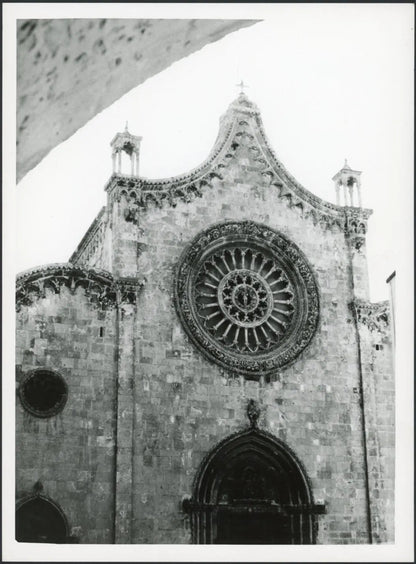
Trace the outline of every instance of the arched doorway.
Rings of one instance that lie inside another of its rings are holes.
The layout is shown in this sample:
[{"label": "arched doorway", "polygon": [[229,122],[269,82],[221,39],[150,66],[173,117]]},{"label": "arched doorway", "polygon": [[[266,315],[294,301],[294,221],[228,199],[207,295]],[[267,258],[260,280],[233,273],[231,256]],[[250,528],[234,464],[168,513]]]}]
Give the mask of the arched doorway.
[{"label": "arched doorway", "polygon": [[35,496],[18,504],[16,512],[16,540],[19,542],[44,543],[63,543],[70,542],[68,535],[68,527],[66,519],[62,511],[57,504],[42,496]]},{"label": "arched doorway", "polygon": [[195,481],[193,498],[184,503],[184,509],[191,514],[192,539],[194,543],[203,544],[311,544],[315,542],[314,512],[320,512],[314,504],[310,487],[305,472],[296,457],[284,443],[268,434],[254,427],[220,443],[205,459]]}]

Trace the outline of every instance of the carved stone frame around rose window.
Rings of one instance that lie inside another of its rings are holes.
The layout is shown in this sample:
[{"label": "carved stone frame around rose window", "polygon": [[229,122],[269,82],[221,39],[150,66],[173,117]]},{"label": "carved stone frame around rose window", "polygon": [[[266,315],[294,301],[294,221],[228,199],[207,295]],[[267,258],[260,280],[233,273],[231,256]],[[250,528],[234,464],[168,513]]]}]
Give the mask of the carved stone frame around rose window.
[{"label": "carved stone frame around rose window", "polygon": [[[319,291],[313,271],[302,251],[293,243],[280,233],[270,227],[246,220],[226,222],[217,224],[198,234],[185,250],[180,258],[175,276],[174,299],[178,315],[189,338],[202,354],[230,373],[242,374],[251,379],[258,379],[262,375],[267,375],[278,371],[292,363],[311,341],[316,331],[319,320]],[[265,353],[239,354],[226,348],[207,332],[198,319],[195,307],[193,286],[201,263],[214,251],[240,241],[244,243],[251,242],[274,254],[290,279],[297,293],[297,312],[290,334],[286,335],[282,344]]]}]

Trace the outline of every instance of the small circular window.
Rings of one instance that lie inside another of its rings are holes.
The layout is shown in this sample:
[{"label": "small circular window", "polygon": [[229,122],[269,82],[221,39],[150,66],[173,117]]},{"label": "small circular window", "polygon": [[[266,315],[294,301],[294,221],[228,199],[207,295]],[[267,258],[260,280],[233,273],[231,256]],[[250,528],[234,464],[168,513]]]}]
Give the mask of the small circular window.
[{"label": "small circular window", "polygon": [[63,378],[56,372],[49,370],[36,370],[28,375],[21,385],[19,391],[19,395],[24,408],[32,414],[38,417],[50,417],[57,414],[64,408],[68,396],[67,386]]}]

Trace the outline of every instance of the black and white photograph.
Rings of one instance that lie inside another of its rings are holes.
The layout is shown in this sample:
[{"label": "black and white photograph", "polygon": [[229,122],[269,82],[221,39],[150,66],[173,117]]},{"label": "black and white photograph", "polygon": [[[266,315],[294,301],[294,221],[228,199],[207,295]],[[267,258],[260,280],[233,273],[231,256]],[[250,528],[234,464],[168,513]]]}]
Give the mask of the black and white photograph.
[{"label": "black and white photograph", "polygon": [[3,558],[8,561],[338,561],[404,562],[413,560],[413,132],[414,5],[409,3],[212,4],[18,3],[3,3],[3,141],[3,304]]}]

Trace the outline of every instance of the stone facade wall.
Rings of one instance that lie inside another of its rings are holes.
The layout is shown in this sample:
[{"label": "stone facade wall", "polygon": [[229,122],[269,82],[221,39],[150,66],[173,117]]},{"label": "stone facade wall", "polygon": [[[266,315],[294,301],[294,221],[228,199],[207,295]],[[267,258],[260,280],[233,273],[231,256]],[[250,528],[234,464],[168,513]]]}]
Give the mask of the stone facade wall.
[{"label": "stone facade wall", "polygon": [[[134,534],[136,542],[190,542],[189,525],[180,508],[181,497],[192,494],[192,482],[203,457],[223,438],[247,426],[245,407],[249,398],[257,399],[262,407],[260,426],[287,442],[304,464],[311,479],[315,498],[327,501],[327,515],[320,517],[319,543],[368,542],[366,515],[364,457],[359,399],[359,373],[356,342],[357,338],[348,304],[352,298],[345,238],[341,229],[332,233],[310,222],[299,222],[297,212],[278,199],[276,192],[248,180],[243,183],[226,178],[194,203],[161,210],[153,209],[140,218],[140,241],[146,249],[139,258],[138,269],[147,274],[147,282],[140,298],[135,336],[139,353],[136,358],[136,425],[133,492],[136,521]],[[173,273],[181,253],[197,233],[215,223],[228,219],[239,220],[248,218],[279,230],[299,246],[313,266],[320,290],[321,304],[320,326],[310,346],[292,366],[278,374],[272,383],[246,381],[244,377],[232,378],[207,360],[188,342],[174,308],[172,299]]]},{"label": "stone facade wall", "polygon": [[66,381],[68,388],[68,399],[63,411],[50,418],[37,418],[26,411],[17,396],[16,433],[16,473],[17,499],[21,500],[32,493],[34,484],[39,480],[43,486],[43,493],[60,505],[68,520],[71,534],[83,543],[112,543],[114,538],[115,431],[116,384],[115,372],[116,331],[115,310],[101,311],[89,304],[81,287],[73,295],[67,287],[61,287],[59,295],[47,290],[46,297],[21,308],[17,316],[17,387],[31,370],[43,368],[56,370]]},{"label": "stone facade wall", "polygon": [[[99,499],[106,506],[96,512],[107,524],[81,526],[81,542],[110,542],[110,522],[114,523],[113,543],[191,543],[190,517],[183,509],[182,502],[193,495],[194,481],[204,459],[222,440],[249,427],[246,411],[249,400],[255,400],[260,408],[259,428],[281,440],[298,456],[310,481],[315,504],[325,504],[326,514],[316,516],[318,544],[347,544],[392,541],[393,533],[394,410],[391,391],[393,386],[389,330],[382,304],[369,304],[365,244],[367,210],[331,207],[299,187],[278,162],[265,172],[267,142],[246,132],[260,127],[256,117],[242,122],[245,133],[229,127],[226,115],[214,157],[185,179],[171,179],[172,192],[161,194],[144,180],[115,175],[107,183],[108,205],[102,219],[101,249],[88,254],[82,243],[70,261],[89,267],[110,268],[118,289],[116,307],[103,314],[93,311],[80,293],[41,300],[20,313],[18,362],[20,372],[48,362],[86,383],[80,392],[69,390],[85,409],[68,421],[66,429],[79,429],[78,414],[93,422],[88,435],[89,444],[99,445],[102,427],[109,446],[97,450],[104,478],[96,481],[96,488],[113,481],[107,496],[101,491]],[[276,230],[300,248],[314,272],[319,293],[320,317],[315,336],[294,362],[269,375],[253,379],[234,374],[212,362],[187,337],[174,305],[174,278],[181,255],[200,232],[218,223],[249,220]],[[61,466],[56,460],[66,461],[65,449],[55,442],[48,460],[35,461],[31,452],[37,436],[24,431],[24,413],[20,411],[18,425],[26,442],[18,461],[20,489],[28,489],[35,471],[58,477]],[[95,462],[88,447],[77,446],[65,471],[88,489]],[[66,337],[56,345],[52,363],[42,347],[50,343],[35,332],[41,343],[29,353],[38,319],[49,323],[51,336],[60,331]],[[44,482],[75,524],[86,512],[62,483],[62,490]],[[104,378],[107,386],[99,404],[89,401]],[[95,332],[105,320],[105,344]],[[224,131],[236,133],[237,144],[231,137],[223,145]],[[47,422],[33,423],[35,429],[46,433]],[[57,421],[72,415],[70,402]],[[196,188],[198,174],[210,179]],[[84,357],[75,358],[80,340]],[[80,467],[86,472],[84,481],[79,477]],[[170,182],[161,180],[163,190]]]}]

